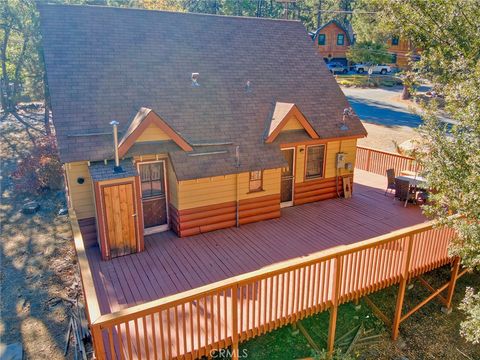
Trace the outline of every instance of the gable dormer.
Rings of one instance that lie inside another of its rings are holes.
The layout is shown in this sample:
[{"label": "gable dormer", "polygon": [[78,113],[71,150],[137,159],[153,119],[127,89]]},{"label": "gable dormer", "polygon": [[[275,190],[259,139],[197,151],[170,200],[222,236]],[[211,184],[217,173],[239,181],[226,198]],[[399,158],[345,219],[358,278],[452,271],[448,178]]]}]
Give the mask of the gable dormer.
[{"label": "gable dormer", "polygon": [[166,141],[171,140],[177,144],[183,151],[191,151],[193,150],[186,140],[156,113],[151,109],[142,107],[138,112],[124,135],[120,141],[118,149],[120,158],[127,153],[127,152],[134,143],[139,142]]},{"label": "gable dormer", "polygon": [[319,137],[311,125],[303,114],[294,103],[287,103],[277,102],[271,119],[267,126],[265,143],[272,143],[279,134],[284,131],[297,130],[303,130],[313,139],[318,139]]}]

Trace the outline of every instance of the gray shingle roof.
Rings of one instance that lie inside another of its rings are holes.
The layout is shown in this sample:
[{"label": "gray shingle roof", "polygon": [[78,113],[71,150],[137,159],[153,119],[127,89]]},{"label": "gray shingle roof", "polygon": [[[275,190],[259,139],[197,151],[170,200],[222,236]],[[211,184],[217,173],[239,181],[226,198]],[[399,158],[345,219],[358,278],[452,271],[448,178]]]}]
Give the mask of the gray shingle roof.
[{"label": "gray shingle roof", "polygon": [[[367,134],[358,118],[349,119],[347,132],[340,130],[338,124],[348,102],[313,45],[301,23],[293,21],[206,15],[87,6],[39,5],[47,75],[51,98],[53,116],[62,162],[113,159],[111,135],[77,136],[90,132],[111,133],[109,122],[114,119],[120,122],[119,131],[124,134],[140,108],[149,107],[191,144],[206,142],[230,142],[241,147],[242,165],[245,169],[261,166],[268,169],[284,162],[277,146],[265,145],[263,136],[266,123],[276,102],[295,103],[321,138],[338,137]],[[229,151],[227,156],[193,157],[181,152],[170,156],[179,179],[193,178],[199,174],[211,176],[235,172],[234,152]],[[199,87],[192,87],[190,75],[199,72]],[[252,87],[247,91],[245,85],[249,79]]]},{"label": "gray shingle roof", "polygon": [[132,158],[123,159],[119,164],[123,172],[115,172],[114,169],[115,161],[108,161],[106,165],[103,161],[93,162],[90,164],[89,169],[90,174],[93,181],[99,181],[132,177],[138,175],[138,173],[133,162]]}]

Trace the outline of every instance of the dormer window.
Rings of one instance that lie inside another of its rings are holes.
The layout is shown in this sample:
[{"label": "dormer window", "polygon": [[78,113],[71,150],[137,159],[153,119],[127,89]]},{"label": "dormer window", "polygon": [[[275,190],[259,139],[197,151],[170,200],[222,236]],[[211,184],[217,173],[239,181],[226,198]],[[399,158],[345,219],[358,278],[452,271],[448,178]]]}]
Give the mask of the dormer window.
[{"label": "dormer window", "polygon": [[325,45],[326,43],[326,35],[324,34],[319,34],[318,37],[318,45]]}]

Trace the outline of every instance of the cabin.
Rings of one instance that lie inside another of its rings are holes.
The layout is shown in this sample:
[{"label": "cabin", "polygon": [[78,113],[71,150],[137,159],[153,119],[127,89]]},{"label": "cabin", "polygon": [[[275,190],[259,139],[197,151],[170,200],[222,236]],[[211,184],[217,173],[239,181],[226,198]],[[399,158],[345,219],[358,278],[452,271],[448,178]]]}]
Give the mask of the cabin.
[{"label": "cabin", "polygon": [[[282,208],[342,196],[345,187],[351,188],[357,140],[367,134],[358,117],[351,110],[345,97],[311,43],[303,24],[293,21],[204,16],[193,14],[88,7],[74,7],[70,17],[56,17],[65,7],[59,6],[43,13],[43,30],[47,76],[51,95],[53,117],[61,159],[64,164],[69,206],[75,210],[79,220],[94,223],[103,260],[144,250],[144,235],[172,230],[180,237],[281,217]],[[266,33],[283,45],[274,47],[259,41]]]},{"label": "cabin", "polygon": [[386,41],[387,49],[388,53],[392,55],[392,59],[391,66],[396,67],[400,69],[404,69],[408,67],[409,60],[416,60],[419,56],[416,48],[415,48],[410,40],[397,36],[392,36]]},{"label": "cabin", "polygon": [[[405,207],[385,194],[387,168],[397,173],[416,169],[415,159],[356,145],[366,133],[300,22],[101,7],[38,4],[45,62],[59,153],[64,164],[70,219],[80,273],[86,314],[96,359],[168,359],[217,357],[220,350],[231,347],[231,359],[238,360],[240,343],[322,311],[330,311],[327,350],[333,355],[339,304],[357,300],[391,285],[399,284],[393,320],[372,305],[375,314],[392,328],[392,339],[399,337],[400,324],[435,297],[451,310],[455,281],[464,274],[458,258],[452,258],[447,250],[455,231],[429,223],[418,206]],[[402,311],[407,284],[418,277],[431,294],[410,310]],[[446,264],[452,265],[450,280],[437,290],[420,275]]]},{"label": "cabin", "polygon": [[311,34],[312,39],[316,45],[319,52],[326,62],[336,62],[346,66],[348,63],[346,53],[351,45],[353,45],[354,41],[353,32],[350,25],[348,28],[338,21],[334,19],[324,24]]}]

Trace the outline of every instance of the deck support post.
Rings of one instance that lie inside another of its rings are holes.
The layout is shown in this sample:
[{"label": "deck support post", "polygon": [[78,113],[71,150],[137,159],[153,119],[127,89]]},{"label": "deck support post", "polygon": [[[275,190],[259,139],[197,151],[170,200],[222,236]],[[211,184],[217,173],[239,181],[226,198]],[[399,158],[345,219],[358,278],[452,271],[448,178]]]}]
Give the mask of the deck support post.
[{"label": "deck support post", "polygon": [[413,247],[413,234],[408,236],[405,262],[403,265],[402,273],[398,291],[397,298],[396,307],[394,317],[392,323],[392,339],[395,340],[398,338],[403,306],[404,298],[407,285],[408,278]]},{"label": "deck support post", "polygon": [[338,306],[340,291],[340,282],[342,275],[342,259],[343,258],[339,257],[334,258],[335,266],[334,274],[333,278],[332,301],[332,307],[330,310],[329,328],[328,332],[327,349],[329,356],[333,355],[334,349],[335,337],[337,321],[338,313]]},{"label": "deck support post", "polygon": [[231,360],[238,360],[239,356],[239,348],[238,319],[238,283],[232,289],[232,351]]},{"label": "deck support post", "polygon": [[450,310],[452,306],[452,302],[455,288],[459,273],[460,267],[460,259],[459,257],[455,257],[455,258],[452,265],[450,282],[448,287],[446,301],[445,307],[447,311],[451,311]]},{"label": "deck support post", "polygon": [[95,356],[97,360],[105,360],[107,359],[105,350],[104,346],[103,337],[101,329],[99,325],[92,324],[90,327]]}]

